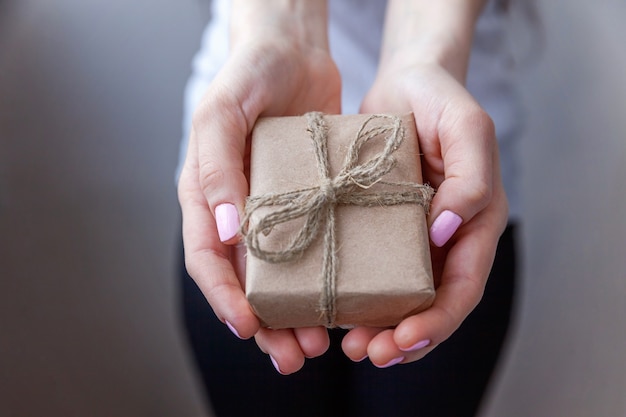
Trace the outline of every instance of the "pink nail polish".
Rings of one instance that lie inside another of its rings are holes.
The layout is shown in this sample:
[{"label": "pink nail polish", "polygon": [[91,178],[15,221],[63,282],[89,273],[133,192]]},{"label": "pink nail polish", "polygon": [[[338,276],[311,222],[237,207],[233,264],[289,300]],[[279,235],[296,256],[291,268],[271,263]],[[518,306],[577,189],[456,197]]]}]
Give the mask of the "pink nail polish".
[{"label": "pink nail polish", "polygon": [[222,242],[228,241],[237,235],[239,227],[239,216],[236,208],[233,204],[227,203],[218,205],[215,209],[215,218],[219,237]]},{"label": "pink nail polish", "polygon": [[401,362],[406,358],[402,356],[393,359],[383,365],[374,365],[377,366],[379,368],[385,368],[390,367],[397,364]]},{"label": "pink nail polish", "polygon": [[273,365],[279,374],[280,373],[281,375],[285,375],[280,369],[280,368],[276,360],[270,355],[270,358]]},{"label": "pink nail polish", "polygon": [[431,342],[428,338],[424,340],[420,341],[411,346],[407,348],[400,348],[400,350],[407,352],[413,352],[421,349],[429,345]]},{"label": "pink nail polish", "polygon": [[445,210],[434,221],[430,229],[430,233],[431,239],[436,246],[440,247],[446,244],[448,241],[456,231],[463,221],[461,217],[455,213],[449,210]]},{"label": "pink nail polish", "polygon": [[225,319],[225,323],[231,332],[235,335],[240,339],[243,339],[239,334],[232,324],[226,320]]}]

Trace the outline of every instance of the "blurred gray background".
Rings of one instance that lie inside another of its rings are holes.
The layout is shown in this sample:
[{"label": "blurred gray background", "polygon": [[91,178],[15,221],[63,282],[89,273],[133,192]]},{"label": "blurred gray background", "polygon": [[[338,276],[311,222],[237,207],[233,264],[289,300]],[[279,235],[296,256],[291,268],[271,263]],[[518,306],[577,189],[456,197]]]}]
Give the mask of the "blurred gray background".
[{"label": "blurred gray background", "polygon": [[[177,316],[175,276],[179,214],[173,179],[180,135],[183,88],[209,12],[208,0],[148,1],[0,0],[0,416],[209,416],[211,409],[203,404]],[[540,0],[545,32],[543,58],[524,73],[524,92],[530,106],[530,126],[523,146],[525,207],[523,279],[514,328],[483,414],[490,417],[567,416],[626,416],[626,220],[626,26],[626,3],[621,0],[586,1]]]}]

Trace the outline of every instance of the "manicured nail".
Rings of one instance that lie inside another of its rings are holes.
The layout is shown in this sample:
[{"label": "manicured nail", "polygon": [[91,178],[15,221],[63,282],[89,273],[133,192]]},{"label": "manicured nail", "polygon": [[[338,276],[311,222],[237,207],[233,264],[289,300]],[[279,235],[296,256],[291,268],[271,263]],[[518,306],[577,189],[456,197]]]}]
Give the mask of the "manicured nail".
[{"label": "manicured nail", "polygon": [[366,355],[359,359],[354,361],[355,362],[361,362],[367,358],[368,358],[368,357],[367,353]]},{"label": "manicured nail", "polygon": [[218,205],[215,209],[215,219],[217,224],[218,234],[221,241],[224,242],[229,240],[236,236],[239,228],[239,216],[236,208],[233,204],[227,203]]},{"label": "manicured nail", "polygon": [[243,339],[239,334],[232,324],[226,320],[225,319],[225,323],[232,333],[238,337],[239,339]]},{"label": "manicured nail", "polygon": [[430,229],[430,233],[431,239],[436,246],[440,247],[446,244],[448,241],[456,231],[463,221],[461,217],[455,213],[449,210],[445,210],[434,221]]},{"label": "manicured nail", "polygon": [[280,373],[281,375],[285,375],[280,369],[280,368],[276,360],[270,355],[270,358],[273,365],[279,374]]},{"label": "manicured nail", "polygon": [[400,348],[400,350],[407,352],[413,352],[423,348],[429,345],[432,342],[428,339],[417,342],[416,344],[415,344],[407,348]]},{"label": "manicured nail", "polygon": [[403,356],[392,359],[392,360],[383,365],[374,365],[377,366],[379,368],[385,368],[390,367],[399,363],[403,361],[406,358]]}]

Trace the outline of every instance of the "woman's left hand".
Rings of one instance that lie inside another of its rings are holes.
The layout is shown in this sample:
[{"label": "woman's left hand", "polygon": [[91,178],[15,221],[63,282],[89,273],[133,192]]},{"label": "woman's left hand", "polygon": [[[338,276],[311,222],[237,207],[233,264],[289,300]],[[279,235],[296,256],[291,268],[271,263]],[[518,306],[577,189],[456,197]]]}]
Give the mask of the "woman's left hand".
[{"label": "woman's left hand", "polygon": [[368,356],[374,365],[381,367],[418,360],[448,338],[460,325],[480,301],[493,261],[498,241],[507,221],[508,207],[500,175],[497,143],[492,120],[473,98],[458,79],[441,66],[434,63],[412,63],[408,65],[390,65],[382,69],[362,105],[362,113],[399,112],[414,112],[421,153],[424,181],[437,189],[428,220],[431,242],[431,252],[436,290],[435,302],[429,309],[405,319],[393,329],[358,327],[350,331],[343,339],[342,346],[346,355],[356,362]]}]

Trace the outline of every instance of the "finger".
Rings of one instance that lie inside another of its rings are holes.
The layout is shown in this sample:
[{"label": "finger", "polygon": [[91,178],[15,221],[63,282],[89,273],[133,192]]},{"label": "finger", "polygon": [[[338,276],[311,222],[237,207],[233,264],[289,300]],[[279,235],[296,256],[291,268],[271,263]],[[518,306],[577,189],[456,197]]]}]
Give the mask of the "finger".
[{"label": "finger", "polygon": [[294,334],[303,353],[306,358],[312,358],[320,356],[328,350],[330,343],[328,332],[325,327],[310,327],[306,328],[298,328],[294,329]]},{"label": "finger", "polygon": [[187,270],[209,302],[218,318],[222,321],[228,323],[230,328],[241,338],[248,338],[255,334],[260,324],[250,307],[229,257],[229,247],[221,243],[215,232],[215,221],[199,188],[197,172],[194,155],[190,155],[187,160],[179,178],[178,196],[183,216],[183,223],[182,227],[185,252],[185,263]]},{"label": "finger", "polygon": [[394,338],[394,330],[388,329],[359,327],[354,329],[345,336],[342,342],[342,347],[346,355],[355,362],[359,362],[369,357],[370,361],[376,366],[380,368],[386,368],[401,363],[405,363],[419,359],[435,347],[429,341],[423,342],[412,351],[403,350],[398,347]]},{"label": "finger", "polygon": [[384,329],[380,328],[364,327],[357,327],[351,330],[342,338],[342,349],[348,358],[356,362],[362,361],[368,357],[368,345],[372,339]]},{"label": "finger", "polygon": [[[474,218],[472,222],[463,228],[454,239],[454,244],[448,252],[434,304],[428,310],[403,320],[393,332],[356,329],[349,336],[354,338],[344,343],[344,350],[349,357],[356,358],[362,353],[363,346],[367,344],[367,353],[373,364],[379,367],[387,367],[399,363],[407,363],[421,359],[449,337],[460,325],[480,301],[494,258],[498,240],[506,222],[505,199],[499,186],[497,197],[487,210]],[[361,331],[357,336],[356,330]]]},{"label": "finger", "polygon": [[393,330],[385,330],[366,328],[358,328],[351,331],[344,339],[342,346],[347,356],[354,360],[361,359],[366,345],[368,357],[375,366],[383,368],[400,363],[406,363],[421,359],[454,332],[480,301],[493,260],[496,245],[489,245],[490,241],[497,241],[498,227],[486,227],[479,218],[455,238],[455,244],[449,252],[441,284],[437,290],[437,295],[433,306],[427,310],[404,320]]},{"label": "finger", "polygon": [[[441,267],[441,274],[433,307],[421,313],[403,320],[394,331],[394,340],[400,350],[406,352],[405,362],[419,359],[450,336],[460,325],[480,301],[493,263],[499,239],[506,225],[508,214],[508,206],[501,180],[497,147],[492,156],[494,169],[493,179],[494,183],[492,200],[486,208],[460,229],[458,233],[453,239],[453,244],[447,252],[444,263]],[[440,250],[435,255],[440,255]]]},{"label": "finger", "polygon": [[400,363],[408,363],[422,358],[439,344],[447,339],[459,326],[480,300],[484,286],[483,282],[461,277],[442,283],[438,289],[436,299],[432,307],[423,312],[405,319],[395,329],[382,332],[372,338],[368,345],[368,356],[374,365],[382,368],[387,367]]},{"label": "finger", "polygon": [[268,354],[272,363],[278,372],[283,375],[287,375],[298,371],[304,365],[305,359],[305,354],[301,349],[292,329],[279,329],[275,330],[266,328],[261,328],[255,335],[256,343],[263,352]]},{"label": "finger", "polygon": [[443,113],[439,131],[444,180],[438,185],[437,193],[433,199],[429,218],[430,222],[430,236],[433,243],[439,247],[444,246],[463,223],[467,223],[487,206],[491,200],[493,192],[493,172],[494,168],[493,157],[496,145],[494,125],[490,117],[478,106],[470,105],[470,109],[465,106],[448,106],[455,108]]},{"label": "finger", "polygon": [[238,235],[240,216],[248,190],[248,183],[245,175],[244,164],[247,148],[247,138],[253,122],[259,114],[246,114],[243,107],[242,93],[225,87],[218,77],[211,85],[193,117],[191,146],[195,147],[198,164],[199,186],[215,219],[218,236],[222,242],[229,244],[238,242]]},{"label": "finger", "polygon": [[459,235],[455,237],[454,244],[449,251],[434,303],[428,310],[405,319],[395,329],[393,338],[399,350],[407,352],[406,361],[416,360],[424,356],[430,349],[444,341],[456,330],[481,300],[485,285],[492,266],[499,234],[499,221],[493,217],[488,219],[478,218],[471,224],[459,231]]},{"label": "finger", "polygon": [[399,348],[394,338],[394,332],[391,328],[380,333],[374,336],[368,345],[368,355],[371,363],[380,368],[386,368],[394,365],[411,362],[422,358],[436,347],[428,340],[421,342],[410,350]]}]

